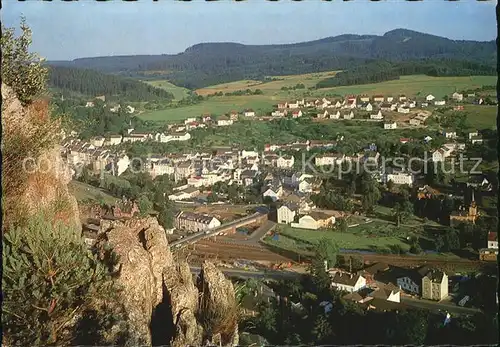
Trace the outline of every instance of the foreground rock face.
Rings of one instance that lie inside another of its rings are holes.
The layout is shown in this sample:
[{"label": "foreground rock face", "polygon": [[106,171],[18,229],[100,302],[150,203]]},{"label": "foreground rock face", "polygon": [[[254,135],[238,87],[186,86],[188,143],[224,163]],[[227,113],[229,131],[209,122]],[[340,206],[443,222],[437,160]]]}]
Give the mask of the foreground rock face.
[{"label": "foreground rock face", "polygon": [[231,345],[237,345],[237,323],[235,295],[232,283],[211,263],[203,264],[198,285],[195,284],[188,263],[175,261],[169,249],[165,231],[153,217],[141,219],[134,219],[123,222],[115,221],[101,221],[101,232],[106,235],[107,241],[119,257],[117,268],[119,274],[117,280],[123,289],[123,303],[128,314],[128,320],[131,327],[131,345],[136,344],[152,345],[152,341],[150,328],[152,316],[155,308],[162,303],[167,305],[169,318],[159,316],[161,329],[171,332],[169,341],[163,342],[172,346],[201,345],[212,343]]},{"label": "foreground rock face", "polygon": [[50,119],[48,101],[38,100],[28,107],[24,107],[17,98],[15,92],[8,86],[2,84],[2,171],[6,210],[4,216],[10,222],[17,223],[22,218],[28,218],[32,215],[41,211],[49,212],[54,220],[59,220],[75,228],[80,228],[78,206],[75,197],[71,195],[68,189],[68,184],[71,179],[71,171],[61,157],[59,149],[60,131],[56,122]]}]

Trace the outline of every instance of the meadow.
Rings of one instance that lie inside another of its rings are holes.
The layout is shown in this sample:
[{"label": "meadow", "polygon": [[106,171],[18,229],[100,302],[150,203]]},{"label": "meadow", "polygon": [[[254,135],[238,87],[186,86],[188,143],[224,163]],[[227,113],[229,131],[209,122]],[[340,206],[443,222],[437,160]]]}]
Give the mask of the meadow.
[{"label": "meadow", "polygon": [[486,129],[484,128],[496,129],[497,106],[484,105],[465,105],[464,110],[467,114],[467,121],[469,126],[476,129]]},{"label": "meadow", "polygon": [[[272,111],[274,105],[278,103],[299,98],[316,98],[326,96],[357,94],[363,94],[374,95],[378,94],[391,95],[405,94],[409,96],[418,96],[423,97],[430,93],[439,98],[451,94],[456,90],[477,88],[486,85],[496,84],[497,76],[445,77],[433,77],[422,75],[402,76],[400,80],[388,81],[380,83],[310,90],[306,88],[313,86],[320,80],[335,74],[334,71],[321,73],[290,76],[274,76],[280,80],[265,82],[261,82],[249,80],[245,80],[218,85],[196,90],[200,95],[206,95],[221,91],[225,93],[238,90],[259,89],[263,91],[263,95],[235,96],[227,96],[211,97],[195,105],[145,112],[140,115],[144,120],[166,123],[177,121],[207,113],[218,115],[251,108],[261,115]],[[477,117],[477,124],[495,124],[490,122],[489,115],[490,110],[481,110]],[[281,90],[282,87],[291,87],[299,83],[305,84],[306,89],[288,90]],[[156,81],[160,86],[163,82],[167,89],[166,81]]]},{"label": "meadow", "polygon": [[163,89],[173,94],[174,96],[174,100],[180,100],[188,96],[188,94],[189,90],[185,88],[177,86],[173,84],[166,80],[154,80],[150,81],[142,81],[144,82],[158,88]]}]

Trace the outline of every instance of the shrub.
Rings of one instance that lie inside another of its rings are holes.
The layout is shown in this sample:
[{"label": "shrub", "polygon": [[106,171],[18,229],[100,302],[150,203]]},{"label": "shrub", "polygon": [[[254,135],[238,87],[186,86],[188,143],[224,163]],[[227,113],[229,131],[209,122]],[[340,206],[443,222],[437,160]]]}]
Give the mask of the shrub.
[{"label": "shrub", "polygon": [[4,237],[3,248],[3,277],[2,282],[4,298],[2,320],[5,335],[11,344],[32,345],[63,343],[66,339],[64,331],[84,310],[89,309],[96,300],[112,296],[113,291],[106,267],[87,249],[81,237],[76,231],[58,223],[53,226],[46,216],[39,214],[29,220],[27,227],[8,230]]}]

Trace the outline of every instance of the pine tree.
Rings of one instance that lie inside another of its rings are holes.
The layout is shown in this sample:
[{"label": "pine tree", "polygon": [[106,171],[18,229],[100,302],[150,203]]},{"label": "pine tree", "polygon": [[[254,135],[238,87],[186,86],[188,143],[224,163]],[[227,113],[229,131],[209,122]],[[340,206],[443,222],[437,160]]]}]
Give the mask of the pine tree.
[{"label": "pine tree", "polygon": [[85,309],[89,309],[96,300],[113,297],[114,289],[106,268],[87,248],[80,235],[75,231],[61,224],[52,225],[44,215],[40,214],[29,220],[27,227],[9,230],[5,235],[3,245],[3,309],[2,320],[4,333],[11,344],[32,345],[43,345],[68,342],[68,337],[63,333]]}]

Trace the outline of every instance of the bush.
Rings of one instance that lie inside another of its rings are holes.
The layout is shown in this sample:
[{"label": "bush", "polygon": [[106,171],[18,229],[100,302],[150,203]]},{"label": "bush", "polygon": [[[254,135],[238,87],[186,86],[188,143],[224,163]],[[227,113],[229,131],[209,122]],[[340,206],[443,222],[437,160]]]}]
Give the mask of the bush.
[{"label": "bush", "polygon": [[5,235],[3,246],[3,277],[2,282],[4,298],[2,320],[5,335],[11,344],[32,345],[61,344],[67,341],[64,332],[67,325],[72,323],[80,314],[100,298],[112,297],[114,291],[106,268],[86,247],[79,233],[59,223],[54,226],[43,215],[39,214],[30,220],[25,229],[18,228],[9,230]]},{"label": "bush", "polygon": [[16,93],[19,99],[24,105],[28,104],[37,96],[44,92],[47,75],[47,69],[42,65],[42,61],[37,54],[29,53],[28,49],[32,41],[30,28],[27,26],[24,18],[22,18],[20,27],[22,32],[19,37],[14,37],[14,28],[6,28],[2,25],[1,47],[2,51],[1,55],[2,59],[2,73],[1,71],[2,82],[12,87]]}]

